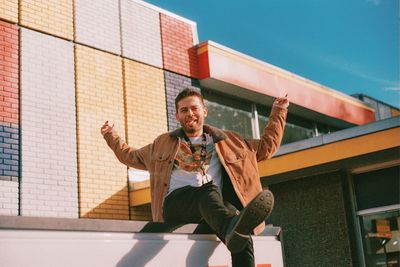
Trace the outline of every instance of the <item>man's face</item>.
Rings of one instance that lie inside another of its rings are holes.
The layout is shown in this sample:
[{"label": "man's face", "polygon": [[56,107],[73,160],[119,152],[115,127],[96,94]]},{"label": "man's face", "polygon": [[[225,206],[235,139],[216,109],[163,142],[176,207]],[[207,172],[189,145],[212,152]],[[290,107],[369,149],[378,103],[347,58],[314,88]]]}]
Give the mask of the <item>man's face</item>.
[{"label": "man's face", "polygon": [[178,108],[176,112],[176,119],[179,121],[185,132],[189,137],[199,136],[202,134],[204,119],[207,116],[208,112],[207,108],[203,105],[201,99],[196,96],[190,96],[184,98],[178,102]]}]

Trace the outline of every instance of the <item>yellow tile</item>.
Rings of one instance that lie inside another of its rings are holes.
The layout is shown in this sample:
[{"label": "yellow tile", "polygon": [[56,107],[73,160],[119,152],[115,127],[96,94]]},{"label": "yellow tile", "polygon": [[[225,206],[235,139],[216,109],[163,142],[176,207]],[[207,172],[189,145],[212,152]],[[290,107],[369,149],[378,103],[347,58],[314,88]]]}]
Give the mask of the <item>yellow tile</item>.
[{"label": "yellow tile", "polygon": [[32,28],[54,35],[71,40],[73,39],[73,0],[49,0],[45,1],[35,0],[20,0],[20,24]]},{"label": "yellow tile", "polygon": [[[128,209],[127,168],[117,160],[114,154],[106,144],[100,133],[100,128],[107,119],[113,122],[124,139],[125,128],[124,105],[122,81],[122,63],[119,57],[90,48],[77,45],[75,51],[76,56],[77,90],[78,149],[78,163],[81,213],[81,217],[114,218],[114,212],[122,219],[128,219]],[[102,205],[116,205],[117,209],[98,209]],[[126,210],[126,216],[122,216],[118,210]]]},{"label": "yellow tile", "polygon": [[17,23],[18,21],[18,0],[0,0],[0,18],[12,22]]},{"label": "yellow tile", "polygon": [[153,141],[159,135],[167,131],[167,118],[164,79],[163,71],[154,67],[130,60],[124,59],[125,73],[125,82],[126,98],[128,137],[129,144],[135,147],[141,147]]}]

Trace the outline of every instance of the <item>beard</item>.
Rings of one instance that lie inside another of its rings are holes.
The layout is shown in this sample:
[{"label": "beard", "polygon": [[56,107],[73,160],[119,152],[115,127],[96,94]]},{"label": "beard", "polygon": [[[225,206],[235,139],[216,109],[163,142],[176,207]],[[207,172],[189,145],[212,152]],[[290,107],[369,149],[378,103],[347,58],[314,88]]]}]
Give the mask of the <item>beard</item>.
[{"label": "beard", "polygon": [[201,132],[203,127],[204,122],[205,121],[200,118],[196,118],[198,119],[194,119],[194,121],[190,123],[189,123],[186,121],[180,121],[180,123],[184,131],[189,134],[194,134],[198,132]]}]

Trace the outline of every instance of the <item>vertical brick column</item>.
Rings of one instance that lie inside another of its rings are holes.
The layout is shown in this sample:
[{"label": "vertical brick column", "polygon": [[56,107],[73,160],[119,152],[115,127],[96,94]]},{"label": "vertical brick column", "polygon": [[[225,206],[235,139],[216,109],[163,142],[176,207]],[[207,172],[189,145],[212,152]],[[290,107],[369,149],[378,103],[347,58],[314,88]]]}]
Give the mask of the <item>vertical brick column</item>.
[{"label": "vertical brick column", "polygon": [[123,56],[132,59],[145,63],[162,68],[161,38],[160,33],[160,27],[159,12],[156,11],[141,5],[134,1],[130,0],[121,0],[121,16],[122,38],[122,52]]},{"label": "vertical brick column", "polygon": [[121,53],[120,40],[120,29],[119,6],[119,0],[98,0],[94,1],[82,0],[75,0],[75,41],[103,50],[114,53],[119,54]]},{"label": "vertical brick column", "polygon": [[73,39],[73,0],[20,0],[20,24],[24,26],[71,40]]},{"label": "vertical brick column", "polygon": [[166,104],[164,84],[164,75],[162,70],[137,62],[125,59],[124,61],[125,71],[125,80],[126,92],[128,139],[130,145],[138,148],[150,143],[159,135],[167,131],[167,123]]},{"label": "vertical brick column", "polygon": [[[137,62],[126,59],[124,60],[125,74],[126,108],[127,112],[127,131],[129,144],[134,147],[139,148],[150,143],[159,135],[167,131],[167,120],[166,103],[163,71],[157,68]],[[138,220],[151,220],[151,212],[148,204],[143,206],[131,206],[131,219]],[[131,205],[133,204],[132,200],[141,194],[140,190],[136,190],[137,183],[130,181],[131,197]]]},{"label": "vertical brick column", "polygon": [[3,19],[16,23],[18,22],[18,0],[0,0],[0,18]]},{"label": "vertical brick column", "polygon": [[185,88],[189,86],[191,87],[195,87],[199,88],[200,93],[200,89],[198,80],[193,79],[171,72],[165,71],[165,83],[166,95],[167,105],[168,127],[169,130],[173,130],[179,128],[180,126],[179,122],[176,120],[175,115],[176,111],[175,104],[175,99],[179,92]]},{"label": "vertical brick column", "polygon": [[77,45],[75,50],[76,64],[77,108],[78,114],[78,158],[80,205],[80,216],[92,218],[129,219],[129,210],[127,180],[127,168],[119,162],[112,151],[107,145],[100,133],[100,128],[106,119],[115,122],[115,127],[124,139],[125,128],[123,87],[122,78],[122,61],[120,57],[83,46]]},{"label": "vertical brick column", "polygon": [[21,29],[21,137],[22,171],[21,194],[21,214],[27,216],[37,216],[78,218],[78,200],[76,146],[76,125],[73,46],[71,42],[26,29]]},{"label": "vertical brick column", "polygon": [[18,193],[19,171],[19,144],[20,140],[19,133],[19,81],[18,50],[18,27],[0,20],[0,214],[7,215],[18,215]]},{"label": "vertical brick column", "polygon": [[196,50],[192,47],[194,46],[193,39],[192,25],[173,17],[161,13],[160,16],[161,31],[164,68],[167,70],[191,77],[198,78],[197,59],[197,55]]}]

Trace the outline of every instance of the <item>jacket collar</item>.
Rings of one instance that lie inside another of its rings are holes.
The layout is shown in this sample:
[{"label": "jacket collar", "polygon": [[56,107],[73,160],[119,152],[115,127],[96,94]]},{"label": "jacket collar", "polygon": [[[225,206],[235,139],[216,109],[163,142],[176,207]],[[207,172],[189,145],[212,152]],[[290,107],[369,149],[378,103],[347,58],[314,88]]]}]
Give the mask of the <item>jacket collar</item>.
[{"label": "jacket collar", "polygon": [[[203,131],[208,134],[210,134],[213,139],[214,143],[216,143],[227,138],[226,134],[221,130],[217,128],[210,125],[204,124],[203,127]],[[175,130],[169,133],[171,137],[179,138],[183,138],[183,128],[179,128]]]}]

